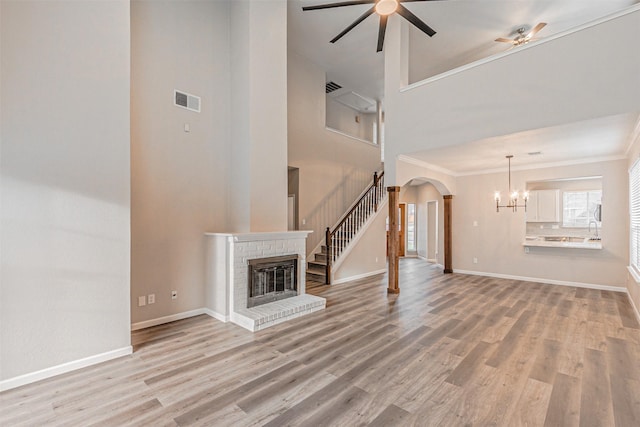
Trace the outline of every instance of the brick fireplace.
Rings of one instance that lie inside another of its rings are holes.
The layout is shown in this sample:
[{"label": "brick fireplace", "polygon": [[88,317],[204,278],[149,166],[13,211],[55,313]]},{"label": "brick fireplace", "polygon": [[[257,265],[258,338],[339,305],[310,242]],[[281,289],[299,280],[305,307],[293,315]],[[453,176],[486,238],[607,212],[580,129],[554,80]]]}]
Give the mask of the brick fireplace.
[{"label": "brick fireplace", "polygon": [[[287,232],[241,233],[207,233],[207,274],[206,299],[208,314],[224,322],[230,321],[252,331],[256,331],[325,308],[325,299],[305,293],[306,259],[306,238],[310,231],[293,231]],[[274,301],[259,301],[264,304],[250,304],[249,280],[251,267],[261,263],[255,260],[262,260],[267,272],[272,272],[270,277],[267,273],[262,279],[266,288],[273,287],[265,298]],[[285,292],[284,274],[288,274],[288,280],[293,279],[290,274],[295,274],[296,292]],[[295,268],[283,267],[276,268],[272,261],[281,261],[285,259],[295,260]]]}]

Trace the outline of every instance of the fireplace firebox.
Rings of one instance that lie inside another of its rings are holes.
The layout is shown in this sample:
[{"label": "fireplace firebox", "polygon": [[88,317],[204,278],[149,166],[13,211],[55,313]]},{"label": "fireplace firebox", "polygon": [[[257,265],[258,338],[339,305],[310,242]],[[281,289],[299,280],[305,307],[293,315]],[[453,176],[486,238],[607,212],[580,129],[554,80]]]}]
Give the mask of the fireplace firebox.
[{"label": "fireplace firebox", "polygon": [[272,302],[298,295],[298,254],[288,255],[248,260],[248,289],[247,308],[248,308]]}]

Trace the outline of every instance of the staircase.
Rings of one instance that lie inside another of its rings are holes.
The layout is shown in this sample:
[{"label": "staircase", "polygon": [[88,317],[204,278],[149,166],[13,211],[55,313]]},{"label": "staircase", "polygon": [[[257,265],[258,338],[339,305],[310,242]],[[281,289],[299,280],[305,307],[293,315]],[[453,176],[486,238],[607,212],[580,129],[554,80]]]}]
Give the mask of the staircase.
[{"label": "staircase", "polygon": [[316,252],[312,255],[313,259],[308,262],[306,279],[309,286],[324,284],[331,284],[331,269],[348,248],[351,242],[356,236],[368,219],[378,210],[378,206],[385,196],[384,179],[384,171],[379,175],[375,172],[371,183],[338,221],[334,227],[327,227],[324,244],[320,248],[320,252]]},{"label": "staircase", "polygon": [[307,276],[307,286],[311,285],[326,284],[327,251],[326,245],[321,245],[321,252],[313,254],[313,260],[307,262],[307,268],[306,272]]}]

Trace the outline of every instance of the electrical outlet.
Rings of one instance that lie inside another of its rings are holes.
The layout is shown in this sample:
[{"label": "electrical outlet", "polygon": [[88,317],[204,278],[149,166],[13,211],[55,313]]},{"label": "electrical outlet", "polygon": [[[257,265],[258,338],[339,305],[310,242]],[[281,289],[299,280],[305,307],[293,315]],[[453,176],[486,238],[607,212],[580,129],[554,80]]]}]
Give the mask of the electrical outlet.
[{"label": "electrical outlet", "polygon": [[476,264],[478,263],[478,260],[475,256],[473,259],[473,263]]},{"label": "electrical outlet", "polygon": [[138,299],[138,306],[141,307],[146,305],[146,296],[139,296]]},{"label": "electrical outlet", "polygon": [[171,293],[171,298],[173,299],[177,299],[178,295],[177,290],[172,290]]},{"label": "electrical outlet", "polygon": [[154,304],[155,302],[155,294],[149,294],[147,297],[148,304]]}]

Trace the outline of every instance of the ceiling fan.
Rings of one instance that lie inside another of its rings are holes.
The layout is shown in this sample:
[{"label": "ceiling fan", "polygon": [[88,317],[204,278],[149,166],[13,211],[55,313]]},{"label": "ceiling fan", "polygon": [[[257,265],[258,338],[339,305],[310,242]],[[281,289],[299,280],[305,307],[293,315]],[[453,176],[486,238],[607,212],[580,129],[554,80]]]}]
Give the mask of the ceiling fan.
[{"label": "ceiling fan", "polygon": [[514,32],[515,36],[513,39],[505,38],[498,38],[494,41],[499,42],[510,43],[514,46],[520,46],[532,41],[532,37],[544,27],[548,24],[547,23],[541,22],[534,27],[526,34],[526,27],[520,27]]},{"label": "ceiling fan", "polygon": [[380,18],[377,47],[377,52],[383,51],[383,46],[388,16],[396,12],[430,37],[437,33],[419,18],[402,5],[401,3],[422,1],[438,1],[436,0],[354,0],[311,6],[306,6],[301,9],[304,11],[325,9],[364,4],[372,4],[374,5],[329,42],[334,43],[345,35],[368,17],[374,13],[378,14]]}]

